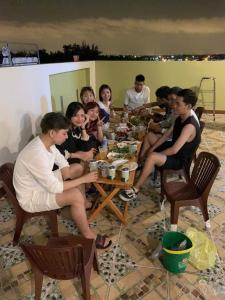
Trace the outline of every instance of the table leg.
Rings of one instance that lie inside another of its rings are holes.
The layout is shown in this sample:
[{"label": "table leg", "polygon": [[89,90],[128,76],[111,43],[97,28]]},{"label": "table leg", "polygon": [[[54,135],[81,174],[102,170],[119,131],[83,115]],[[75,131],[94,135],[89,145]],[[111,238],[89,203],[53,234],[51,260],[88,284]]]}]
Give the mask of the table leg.
[{"label": "table leg", "polygon": [[98,183],[94,183],[94,184],[101,195],[104,199],[103,201],[94,212],[90,215],[88,219],[89,221],[95,219],[102,209],[108,204],[109,204],[112,199],[120,190],[120,188],[114,188],[112,192],[108,195],[105,192],[102,188]]}]

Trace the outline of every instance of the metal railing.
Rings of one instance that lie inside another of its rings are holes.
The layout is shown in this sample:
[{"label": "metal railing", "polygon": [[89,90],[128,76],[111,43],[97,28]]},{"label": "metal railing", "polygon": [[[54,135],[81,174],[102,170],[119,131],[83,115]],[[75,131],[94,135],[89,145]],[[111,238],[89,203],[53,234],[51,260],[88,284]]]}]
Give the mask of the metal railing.
[{"label": "metal railing", "polygon": [[14,42],[0,41],[0,67],[18,66],[22,65],[39,64],[40,64],[40,60],[39,51],[38,45],[34,43],[26,43]]}]

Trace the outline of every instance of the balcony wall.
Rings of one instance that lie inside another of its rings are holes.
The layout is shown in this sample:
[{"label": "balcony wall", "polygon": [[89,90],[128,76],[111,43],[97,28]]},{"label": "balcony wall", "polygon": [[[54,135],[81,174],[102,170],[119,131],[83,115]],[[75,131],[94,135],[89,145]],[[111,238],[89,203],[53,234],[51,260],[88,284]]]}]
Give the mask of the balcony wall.
[{"label": "balcony wall", "polygon": [[[225,103],[224,99],[225,91],[225,86],[224,81],[225,75],[225,61],[169,61],[163,62],[141,61],[97,61],[95,70],[96,72],[96,89],[103,83],[107,83],[112,87],[113,93],[113,98],[115,106],[122,106],[125,92],[125,90],[133,85],[135,75],[143,73],[146,78],[146,84],[151,88],[151,99],[154,99],[155,90],[162,85],[175,86],[179,86],[185,88],[193,88],[197,90],[199,86],[201,77],[210,76],[216,78],[216,109],[225,111]],[[208,93],[208,94],[200,95],[206,102],[212,98],[212,93]],[[204,86],[204,89],[211,89],[212,87],[208,81]]]},{"label": "balcony wall", "polygon": [[[95,62],[82,62],[78,63],[66,63],[12,67],[0,68],[0,75],[1,88],[0,93],[0,106],[1,110],[0,117],[0,165],[7,161],[14,161],[18,153],[27,143],[32,136],[35,135],[38,130],[40,120],[42,115],[52,110],[51,96],[56,96],[55,89],[51,95],[50,80],[50,76],[64,73],[68,78],[68,71],[73,77],[73,71],[83,69],[89,69],[90,73],[90,81],[91,85],[95,86],[95,74],[94,70],[95,66]],[[67,96],[69,92],[72,100],[75,95],[75,88],[71,85],[64,85],[62,80],[61,87],[57,87],[59,91],[61,88],[61,94],[63,97],[65,91]],[[68,93],[68,88],[70,89]]]},{"label": "balcony wall", "polygon": [[[159,86],[164,85],[198,88],[201,77],[206,76],[212,76],[216,77],[217,89],[216,87],[217,100],[216,109],[225,111],[225,103],[223,100],[225,93],[224,76],[225,72],[225,61],[207,62],[127,62],[115,61],[109,62],[99,61],[97,62],[84,62],[38,65],[2,68],[0,68],[0,75],[1,88],[0,95],[0,106],[1,110],[0,117],[0,164],[9,161],[14,161],[18,153],[27,143],[32,136],[36,134],[41,116],[52,109],[59,110],[59,95],[63,96],[67,101],[76,99],[77,94],[75,85],[79,85],[78,92],[82,83],[89,82],[97,90],[102,83],[107,83],[112,87],[115,106],[122,106],[126,88],[133,85],[134,77],[139,73],[143,73],[146,77],[146,84],[150,86],[152,99],[154,99],[154,92]],[[82,70],[82,78],[78,78],[73,71]],[[51,97],[57,102],[54,109],[52,105]]]}]

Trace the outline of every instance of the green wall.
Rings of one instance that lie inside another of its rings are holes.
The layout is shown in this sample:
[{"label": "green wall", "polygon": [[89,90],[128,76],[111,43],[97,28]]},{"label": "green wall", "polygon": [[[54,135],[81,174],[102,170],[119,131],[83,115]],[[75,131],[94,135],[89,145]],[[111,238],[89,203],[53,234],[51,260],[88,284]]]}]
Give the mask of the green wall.
[{"label": "green wall", "polygon": [[53,111],[61,111],[60,96],[63,96],[64,110],[65,111],[68,105],[71,101],[75,101],[79,100],[80,91],[83,86],[90,85],[90,73],[89,69],[83,69],[75,71],[74,71],[57,74],[49,76],[51,93]]},{"label": "green wall", "polygon": [[[123,106],[123,102],[126,89],[133,86],[134,79],[137,74],[143,74],[146,79],[146,84],[151,88],[151,101],[155,100],[155,90],[162,85],[175,86],[179,86],[183,88],[191,88],[197,91],[202,77],[208,76],[216,78],[216,110],[225,110],[225,103],[224,99],[225,95],[225,61],[172,61],[160,62],[138,61],[134,62],[120,61],[96,61],[96,91],[98,91],[99,86],[104,83],[108,84],[112,87],[114,105],[119,107]],[[201,97],[206,102],[212,100],[212,93],[204,94],[199,94],[199,104],[201,104]],[[212,81],[207,81],[204,86],[204,90],[212,88]],[[206,105],[206,108],[211,109],[213,105]]]}]

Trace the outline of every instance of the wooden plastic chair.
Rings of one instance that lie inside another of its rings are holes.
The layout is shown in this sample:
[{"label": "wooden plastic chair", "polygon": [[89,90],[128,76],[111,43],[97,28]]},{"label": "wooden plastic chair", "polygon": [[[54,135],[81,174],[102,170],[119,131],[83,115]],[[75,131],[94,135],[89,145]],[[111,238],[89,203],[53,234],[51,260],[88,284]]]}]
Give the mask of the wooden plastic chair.
[{"label": "wooden plastic chair", "polygon": [[[165,183],[164,187],[164,191],[166,195],[167,199],[171,204],[171,224],[177,224],[179,212],[179,208],[183,206],[197,206],[201,209],[205,223],[206,222],[210,220],[209,219],[207,204],[208,196],[211,188],[218,173],[220,168],[220,163],[218,158],[214,155],[210,153],[206,152],[201,152],[198,157],[195,164],[189,182],[180,182],[174,181]],[[210,222],[206,223],[207,227],[211,227],[209,223]]]},{"label": "wooden plastic chair", "polygon": [[197,107],[195,110],[195,114],[196,114],[200,122],[203,113],[204,111],[204,107]]},{"label": "wooden plastic chair", "polygon": [[95,244],[95,240],[77,236],[66,236],[68,237],[51,238],[46,246],[21,243],[20,245],[31,264],[35,279],[35,300],[41,299],[41,293],[43,280],[43,276],[45,275],[54,279],[63,280],[67,280],[80,277],[83,291],[83,296],[85,300],[91,300],[90,289],[90,279],[92,267],[99,273]]},{"label": "wooden plastic chair", "polygon": [[44,216],[49,218],[51,231],[53,236],[58,236],[57,214],[57,210],[51,211],[46,211],[34,213],[30,213],[23,210],[19,204],[18,199],[17,201],[15,190],[13,184],[13,173],[14,165],[11,163],[4,163],[0,168],[0,179],[2,187],[4,190],[6,194],[7,199],[13,204],[15,210],[16,216],[16,223],[15,232],[13,240],[13,245],[19,244],[18,243],[24,223],[30,218],[37,216]]}]

